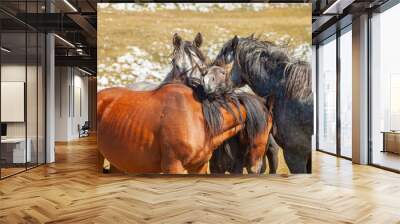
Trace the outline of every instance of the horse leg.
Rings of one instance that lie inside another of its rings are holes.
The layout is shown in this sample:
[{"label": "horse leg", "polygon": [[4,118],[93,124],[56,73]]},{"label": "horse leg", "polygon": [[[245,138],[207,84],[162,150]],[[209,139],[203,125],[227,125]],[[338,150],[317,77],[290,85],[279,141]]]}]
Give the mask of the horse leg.
[{"label": "horse leg", "polygon": [[209,172],[208,173],[209,162],[206,163],[202,165],[204,166],[199,170],[200,175],[201,174],[208,174]]},{"label": "horse leg", "polygon": [[162,154],[161,159],[161,169],[162,173],[167,174],[186,174],[187,172],[182,163],[182,161],[177,158],[176,157],[173,151],[174,150],[164,150],[168,153]]},{"label": "horse leg", "polygon": [[220,145],[216,150],[215,149],[212,156],[209,162],[210,170],[211,173],[225,173],[225,172],[228,168],[227,169],[228,164],[224,164],[226,163],[224,159],[226,156],[223,150],[224,150],[224,145]]},{"label": "horse leg", "polygon": [[174,161],[162,161],[161,165],[161,169],[163,174],[185,174],[189,173],[187,171],[183,166],[181,162],[182,161],[176,160],[172,160]]},{"label": "horse leg", "polygon": [[104,158],[103,165],[103,173],[109,173],[111,169],[111,165],[109,161],[108,160]]},{"label": "horse leg", "polygon": [[207,173],[208,169],[208,165],[209,163],[207,162],[203,164],[196,168],[188,170],[188,173],[193,174],[207,174],[208,172]]},{"label": "horse leg", "polygon": [[266,172],[267,164],[267,160],[266,162],[267,158],[266,160],[268,153],[268,146],[266,146],[266,152],[262,159],[262,165],[260,170],[260,174],[264,174]]},{"label": "horse leg", "polygon": [[230,168],[229,171],[230,174],[243,174],[244,162],[245,153],[247,149],[247,144],[245,144],[241,141],[239,136],[236,136],[228,140],[228,142],[230,146],[230,151],[229,156],[230,154],[230,159],[228,163]]},{"label": "horse leg", "polygon": [[311,153],[310,153],[307,163],[306,167],[307,171],[307,173],[311,174],[312,172],[312,157]]},{"label": "horse leg", "polygon": [[266,155],[268,159],[269,169],[269,173],[271,174],[275,174],[277,170],[279,159],[278,157],[279,153],[279,146],[276,142],[272,135],[270,133],[269,139],[268,150],[266,151]]},{"label": "horse leg", "polygon": [[[284,149],[284,154],[285,160],[290,171],[292,173],[297,174],[295,173],[300,173],[302,174],[307,173],[307,166],[308,158],[306,158],[307,156],[303,154],[300,154],[301,150],[300,150],[296,147],[288,147]],[[307,149],[302,149],[305,150]]]}]

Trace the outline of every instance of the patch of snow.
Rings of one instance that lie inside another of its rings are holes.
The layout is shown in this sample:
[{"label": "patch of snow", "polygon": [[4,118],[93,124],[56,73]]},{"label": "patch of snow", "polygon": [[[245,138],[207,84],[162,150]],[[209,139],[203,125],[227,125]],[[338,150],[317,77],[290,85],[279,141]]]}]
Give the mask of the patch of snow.
[{"label": "patch of snow", "polygon": [[149,57],[149,53],[135,46],[131,46],[126,48],[129,50],[124,54],[118,57],[113,61],[106,61],[106,63],[98,65],[99,77],[100,77],[98,82],[100,89],[103,88],[113,86],[125,86],[130,83],[134,82],[145,81],[162,81],[171,69],[171,65],[167,63],[165,65],[151,60],[151,57]]},{"label": "patch of snow", "polygon": [[292,53],[292,56],[300,60],[306,61],[310,62],[311,61],[311,57],[312,51],[311,44],[307,43],[304,43],[299,45],[295,48],[294,49]]},{"label": "patch of snow", "polygon": [[231,11],[236,10],[243,9],[251,11],[260,11],[269,8],[282,8],[295,7],[293,8],[309,7],[309,5],[300,3],[300,4],[274,3],[101,3],[98,7],[102,9],[111,8],[116,10],[135,11],[143,11],[154,12],[160,10],[172,10],[193,11],[200,12],[204,13],[217,10],[221,10]]}]

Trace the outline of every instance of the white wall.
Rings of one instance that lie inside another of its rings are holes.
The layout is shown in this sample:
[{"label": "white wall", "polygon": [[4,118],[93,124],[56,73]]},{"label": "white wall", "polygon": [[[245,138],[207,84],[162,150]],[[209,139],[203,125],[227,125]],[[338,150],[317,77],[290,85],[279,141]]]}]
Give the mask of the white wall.
[{"label": "white wall", "polygon": [[[21,82],[25,82],[26,68],[24,63],[24,65],[14,64],[5,64],[1,66],[1,81],[5,81],[12,82],[16,81]],[[7,122],[7,136],[10,137],[25,137],[25,122]],[[28,97],[31,96],[35,96],[36,98],[36,92],[32,93],[27,93]],[[30,70],[35,69],[31,66],[28,66],[28,74]],[[1,108],[1,110],[5,110],[8,108]],[[29,118],[28,116],[28,120],[32,120]]]},{"label": "white wall", "polygon": [[56,67],[55,98],[55,141],[68,141],[79,138],[78,125],[83,125],[88,119],[88,78],[81,72],[75,68],[69,67]]},{"label": "white wall", "polygon": [[[45,148],[44,135],[45,133],[44,128],[45,124],[44,117],[44,88],[42,68],[40,67],[28,65],[27,67],[23,64],[12,63],[14,64],[2,64],[1,69],[1,82],[24,82],[26,85],[26,108],[24,103],[21,113],[26,113],[27,117],[26,121],[18,122],[6,122],[7,126],[7,138],[25,138],[27,135],[32,153],[32,161],[35,162],[37,157],[40,163],[44,163],[44,152]],[[8,107],[4,108],[0,110],[12,110]],[[36,156],[38,152],[40,156]],[[6,95],[1,97],[7,97]]]},{"label": "white wall", "polygon": [[68,122],[69,112],[69,98],[68,94],[70,81],[69,70],[67,67],[56,67],[55,70],[55,141],[68,141],[69,126]]}]

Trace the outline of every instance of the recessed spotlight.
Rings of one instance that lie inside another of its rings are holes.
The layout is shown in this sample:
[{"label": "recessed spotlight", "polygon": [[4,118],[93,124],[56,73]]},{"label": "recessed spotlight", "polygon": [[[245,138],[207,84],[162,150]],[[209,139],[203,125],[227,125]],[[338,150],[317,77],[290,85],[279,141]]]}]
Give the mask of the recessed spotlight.
[{"label": "recessed spotlight", "polygon": [[85,70],[78,67],[78,71],[79,70],[84,73],[90,76],[93,74]]},{"label": "recessed spotlight", "polygon": [[10,53],[12,51],[4,47],[1,47],[1,49],[0,47],[1,51],[3,51],[7,53]]},{"label": "recessed spotlight", "polygon": [[58,39],[62,41],[73,48],[75,48],[75,45],[74,45],[70,42],[60,36],[56,34],[53,35],[58,38]]},{"label": "recessed spotlight", "polygon": [[64,3],[68,5],[74,12],[78,12],[78,11],[68,0],[64,0]]}]

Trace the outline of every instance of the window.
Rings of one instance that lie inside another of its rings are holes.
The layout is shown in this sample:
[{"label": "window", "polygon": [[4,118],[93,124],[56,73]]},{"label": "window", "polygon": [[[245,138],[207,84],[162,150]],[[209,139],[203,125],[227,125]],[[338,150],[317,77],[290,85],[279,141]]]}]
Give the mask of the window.
[{"label": "window", "polygon": [[340,152],[341,156],[352,158],[352,35],[351,26],[342,31],[340,38],[340,145]]},{"label": "window", "polygon": [[371,106],[370,117],[371,122],[370,129],[372,143],[371,158],[373,164],[397,170],[400,170],[400,102],[400,65],[398,57],[398,52],[400,52],[400,44],[399,46],[400,33],[393,27],[398,27],[398,21],[400,21],[400,5],[397,5],[379,14],[375,14],[371,19],[371,61],[371,95],[370,102]]},{"label": "window", "polygon": [[[45,47],[45,35],[37,30],[29,27],[21,22],[16,22],[12,16],[0,12],[1,20],[5,20],[0,25],[0,45],[1,49],[0,66],[0,86],[1,98],[0,111],[3,116],[0,120],[2,128],[2,137],[0,147],[0,178],[4,178],[11,175],[18,173],[45,163],[45,60],[46,56]],[[41,12],[44,1],[35,1],[33,2],[18,2],[18,8],[16,13],[23,15],[23,13],[36,13]],[[15,5],[14,3],[1,1],[0,6]]]},{"label": "window", "polygon": [[332,153],[336,153],[336,74],[336,37],[334,36],[319,46],[318,51],[318,117],[318,149]]}]

